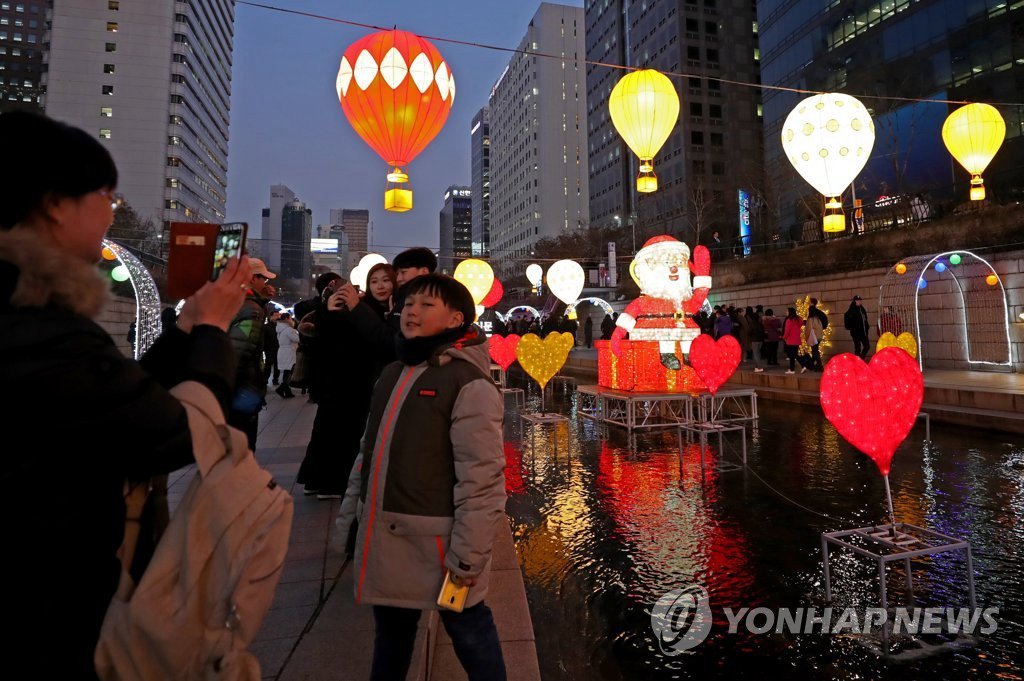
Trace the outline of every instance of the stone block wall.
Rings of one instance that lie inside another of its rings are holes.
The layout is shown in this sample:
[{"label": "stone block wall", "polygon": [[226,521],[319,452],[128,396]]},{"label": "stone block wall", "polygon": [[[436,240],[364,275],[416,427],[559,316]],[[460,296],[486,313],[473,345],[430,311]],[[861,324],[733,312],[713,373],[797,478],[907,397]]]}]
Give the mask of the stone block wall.
[{"label": "stone block wall", "polygon": [[[854,295],[859,294],[868,313],[872,331],[870,338],[872,345],[877,341],[879,289],[888,268],[876,268],[853,272],[847,272],[803,278],[795,277],[783,278],[785,273],[781,272],[778,280],[767,283],[712,289],[710,299],[713,304],[743,306],[760,304],[775,311],[777,316],[784,317],[787,309],[808,295],[820,299],[819,307],[828,310],[830,325],[834,327],[832,338],[833,346],[826,351],[826,356],[853,351],[853,343],[843,325],[843,315]],[[964,313],[959,296],[950,280],[938,280],[928,286],[918,297],[924,362],[926,368],[965,369],[1006,371],[1006,367],[966,363]],[[1024,249],[983,255],[1000,277],[1007,295],[1012,365],[1014,371],[1024,372],[1024,321],[1018,316],[1024,312]]]},{"label": "stone block wall", "polygon": [[127,357],[132,357],[131,346],[127,339],[130,323],[135,320],[136,312],[136,303],[133,299],[110,296],[106,305],[100,315],[95,321],[111,335],[119,350]]}]

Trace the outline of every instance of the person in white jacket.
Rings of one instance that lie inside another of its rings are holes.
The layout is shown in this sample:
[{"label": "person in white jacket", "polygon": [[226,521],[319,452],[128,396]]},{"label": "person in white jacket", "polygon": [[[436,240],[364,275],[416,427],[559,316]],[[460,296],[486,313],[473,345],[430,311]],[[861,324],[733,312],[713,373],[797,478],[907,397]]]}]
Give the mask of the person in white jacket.
[{"label": "person in white jacket", "polygon": [[299,335],[294,321],[290,315],[286,313],[279,318],[277,325],[277,335],[279,344],[278,355],[278,365],[282,371],[282,382],[275,392],[283,398],[293,398],[294,394],[289,386],[296,359],[296,353],[299,342]]}]

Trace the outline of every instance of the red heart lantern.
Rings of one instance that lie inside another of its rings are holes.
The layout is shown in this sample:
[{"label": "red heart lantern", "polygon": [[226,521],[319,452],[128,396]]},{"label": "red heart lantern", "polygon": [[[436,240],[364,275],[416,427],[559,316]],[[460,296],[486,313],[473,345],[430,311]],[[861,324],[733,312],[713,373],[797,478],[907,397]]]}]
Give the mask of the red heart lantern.
[{"label": "red heart lantern", "polygon": [[493,280],[492,286],[486,296],[481,300],[480,305],[485,308],[490,308],[497,304],[502,299],[504,292],[501,282],[495,277]]},{"label": "red heart lantern", "polygon": [[504,337],[497,335],[490,336],[489,341],[489,351],[491,359],[496,363],[501,366],[502,370],[507,370],[510,365],[516,361],[516,349],[520,340],[520,336],[516,334],[510,334]]},{"label": "red heart lantern", "polygon": [[736,339],[731,336],[725,336],[716,341],[709,334],[701,334],[692,342],[689,355],[690,363],[697,374],[712,395],[731,377],[739,365],[742,353],[740,346]]},{"label": "red heart lantern", "polygon": [[883,476],[888,476],[893,455],[913,427],[923,401],[923,377],[917,361],[899,347],[887,347],[876,353],[868,364],[850,352],[833,357],[828,363],[821,379],[820,400],[825,416],[845,439],[875,462]]}]

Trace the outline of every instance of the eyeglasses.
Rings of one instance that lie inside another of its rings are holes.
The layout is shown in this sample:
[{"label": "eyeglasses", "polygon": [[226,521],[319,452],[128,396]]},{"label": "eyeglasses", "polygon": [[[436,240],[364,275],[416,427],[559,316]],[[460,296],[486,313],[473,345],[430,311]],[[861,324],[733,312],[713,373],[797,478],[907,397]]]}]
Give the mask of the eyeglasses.
[{"label": "eyeglasses", "polygon": [[125,198],[123,194],[106,190],[99,190],[99,194],[109,199],[112,210],[116,210],[124,205],[125,205]]}]

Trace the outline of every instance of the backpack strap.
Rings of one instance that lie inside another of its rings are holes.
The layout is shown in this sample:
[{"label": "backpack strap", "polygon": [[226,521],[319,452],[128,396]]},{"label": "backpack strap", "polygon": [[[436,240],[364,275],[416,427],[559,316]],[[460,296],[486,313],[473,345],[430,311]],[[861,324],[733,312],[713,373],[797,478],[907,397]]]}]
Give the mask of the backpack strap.
[{"label": "backpack strap", "polygon": [[222,408],[213,393],[206,386],[194,381],[186,381],[172,388],[170,392],[184,407],[187,415],[193,446],[193,454],[201,477],[206,477],[215,464],[234,449],[232,445]]}]

